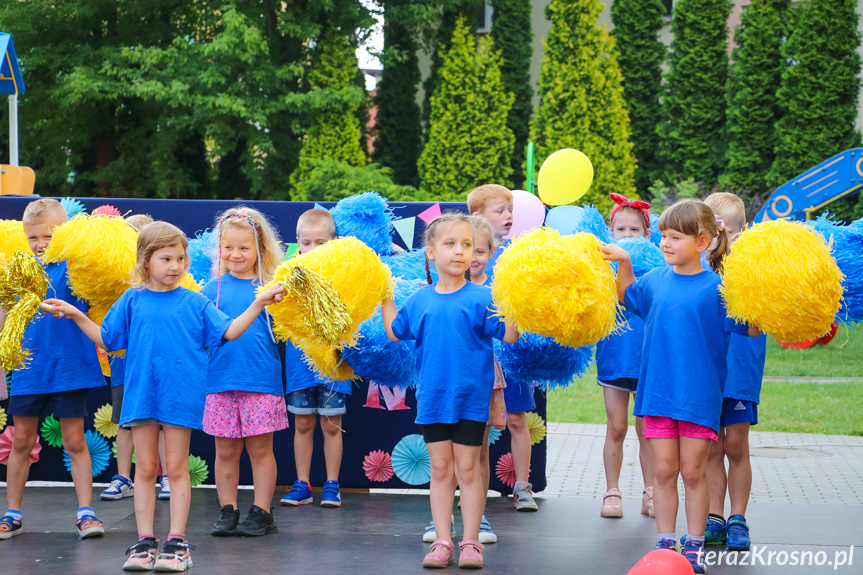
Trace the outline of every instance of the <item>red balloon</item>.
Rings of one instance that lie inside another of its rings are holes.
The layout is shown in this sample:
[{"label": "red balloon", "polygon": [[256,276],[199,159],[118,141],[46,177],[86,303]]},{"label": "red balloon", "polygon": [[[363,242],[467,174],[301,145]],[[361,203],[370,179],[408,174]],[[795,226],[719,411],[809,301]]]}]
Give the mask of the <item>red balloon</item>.
[{"label": "red balloon", "polygon": [[693,569],[687,559],[679,553],[668,549],[658,549],[648,553],[639,560],[628,573],[627,575],[692,575]]}]

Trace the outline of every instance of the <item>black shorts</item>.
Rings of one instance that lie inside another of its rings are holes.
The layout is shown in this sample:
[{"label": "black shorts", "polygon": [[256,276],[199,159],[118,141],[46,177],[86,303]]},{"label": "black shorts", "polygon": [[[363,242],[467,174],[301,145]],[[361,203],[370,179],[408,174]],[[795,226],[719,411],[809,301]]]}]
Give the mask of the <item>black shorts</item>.
[{"label": "black shorts", "polygon": [[37,417],[52,414],[57,418],[82,418],[87,416],[87,395],[91,389],[80,389],[68,391],[26,395],[13,395],[10,399],[8,414],[26,417]]},{"label": "black shorts", "polygon": [[457,444],[469,446],[481,446],[482,444],[487,424],[483,422],[461,419],[456,423],[450,424],[444,423],[422,424],[421,426],[425,443],[432,443],[444,441],[451,441]]}]

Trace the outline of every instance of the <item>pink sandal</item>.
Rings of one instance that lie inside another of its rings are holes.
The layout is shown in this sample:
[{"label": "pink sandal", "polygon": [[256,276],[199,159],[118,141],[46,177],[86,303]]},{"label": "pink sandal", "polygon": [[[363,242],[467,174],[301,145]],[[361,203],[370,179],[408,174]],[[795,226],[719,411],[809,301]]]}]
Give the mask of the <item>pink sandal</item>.
[{"label": "pink sandal", "polygon": [[444,568],[454,563],[454,551],[452,542],[441,539],[436,539],[430,546],[430,550],[423,560],[423,568]]},{"label": "pink sandal", "polygon": [[483,553],[484,545],[474,540],[464,540],[459,543],[459,568],[467,568],[476,569],[483,568]]}]

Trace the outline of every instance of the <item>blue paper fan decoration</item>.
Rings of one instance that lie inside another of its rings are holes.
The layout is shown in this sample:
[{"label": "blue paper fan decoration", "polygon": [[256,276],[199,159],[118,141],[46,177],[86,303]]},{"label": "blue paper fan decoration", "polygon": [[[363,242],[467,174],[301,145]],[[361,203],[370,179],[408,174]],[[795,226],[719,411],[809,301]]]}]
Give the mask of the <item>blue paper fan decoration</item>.
[{"label": "blue paper fan decoration", "polygon": [[[95,477],[105,470],[108,466],[112,451],[108,443],[103,437],[93,430],[86,430],[85,435],[87,446],[90,454],[92,465],[92,475]],[[68,453],[64,448],[64,453],[63,458],[66,469],[71,473],[71,461]]]},{"label": "blue paper fan decoration", "polygon": [[421,435],[413,434],[404,437],[394,448],[392,454],[392,467],[397,477],[406,484],[413,485],[422,485],[430,482],[430,462],[428,450]]},{"label": "blue paper fan decoration", "polygon": [[330,211],[335,222],[337,234],[341,237],[351,236],[355,237],[367,245],[379,255],[387,255],[392,253],[392,238],[394,230],[393,222],[394,216],[392,209],[387,205],[387,201],[376,192],[364,192],[340,200]]},{"label": "blue paper fan decoration", "polygon": [[[425,249],[416,249],[393,255],[380,257],[383,263],[389,267],[394,277],[400,277],[407,280],[419,280],[425,282],[427,278],[425,270]],[[430,270],[433,282],[437,280],[437,273],[433,263],[430,263]]]},{"label": "blue paper fan decoration", "polygon": [[863,256],[863,219],[859,220],[848,226],[844,226],[837,222],[830,220],[828,215],[823,215],[814,220],[807,223],[823,236],[827,242],[832,244],[832,254],[837,264],[845,277],[842,283],[843,291],[843,300],[839,311],[836,316],[836,320],[844,324],[856,323],[863,320]]},{"label": "blue paper fan decoration", "polygon": [[213,270],[214,265],[218,259],[218,240],[214,231],[208,229],[198,233],[189,242],[187,250],[190,261],[190,266],[189,271],[197,283],[204,285],[214,277]]},{"label": "blue paper fan decoration", "polygon": [[76,214],[85,212],[85,206],[79,201],[73,198],[69,197],[65,197],[60,200],[61,205],[65,210],[69,219],[71,219]]},{"label": "blue paper fan decoration", "polygon": [[[386,334],[380,308],[373,317],[362,323],[359,328],[360,338],[355,346],[342,348],[342,357],[351,367],[356,375],[363,379],[371,380],[380,385],[392,388],[404,388],[413,386],[417,377],[414,341],[391,342]],[[410,281],[398,278],[394,279],[394,298],[397,308],[401,309],[408,297],[422,286],[417,280]]]},{"label": "blue paper fan decoration", "polygon": [[594,346],[585,346],[578,348],[564,346],[549,337],[527,332],[521,334],[517,342],[513,344],[507,344],[495,339],[494,349],[508,382],[538,382],[545,387],[566,387],[576,377],[583,375],[591,362]]},{"label": "blue paper fan decoration", "polygon": [[489,434],[489,445],[494,444],[502,435],[502,431],[499,430],[491,426]]}]

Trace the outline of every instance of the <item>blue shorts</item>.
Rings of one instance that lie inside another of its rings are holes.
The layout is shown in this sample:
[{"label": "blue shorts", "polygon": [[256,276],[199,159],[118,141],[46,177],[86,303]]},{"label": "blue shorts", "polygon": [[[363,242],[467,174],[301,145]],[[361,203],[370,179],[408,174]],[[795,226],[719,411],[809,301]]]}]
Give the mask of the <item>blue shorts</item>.
[{"label": "blue shorts", "polygon": [[12,415],[26,417],[39,417],[45,415],[52,414],[57,418],[82,418],[87,416],[87,395],[90,389],[82,389],[51,393],[24,395],[11,395],[7,412]]},{"label": "blue shorts", "polygon": [[288,401],[287,410],[293,414],[304,415],[314,414],[334,416],[346,414],[346,400],[347,394],[331,390],[324,383],[319,383],[318,386],[290,392],[287,396]]},{"label": "blue shorts", "polygon": [[159,425],[164,428],[171,428],[182,429],[186,427],[170,423],[154,418],[142,418],[133,420],[123,425],[123,429],[129,429],[136,426],[145,425],[153,425],[151,424]]},{"label": "blue shorts", "polygon": [[720,418],[720,426],[723,427],[737,423],[750,423],[755,426],[758,422],[757,411],[758,404],[752,401],[744,400],[740,400],[729,398],[724,398]]},{"label": "blue shorts", "polygon": [[627,392],[634,393],[636,392],[638,384],[638,378],[617,378],[619,379],[601,380],[597,380],[598,385]]},{"label": "blue shorts", "polygon": [[534,386],[532,382],[507,381],[507,385],[504,389],[504,399],[507,413],[521,413],[534,410],[536,406],[534,395]]}]

